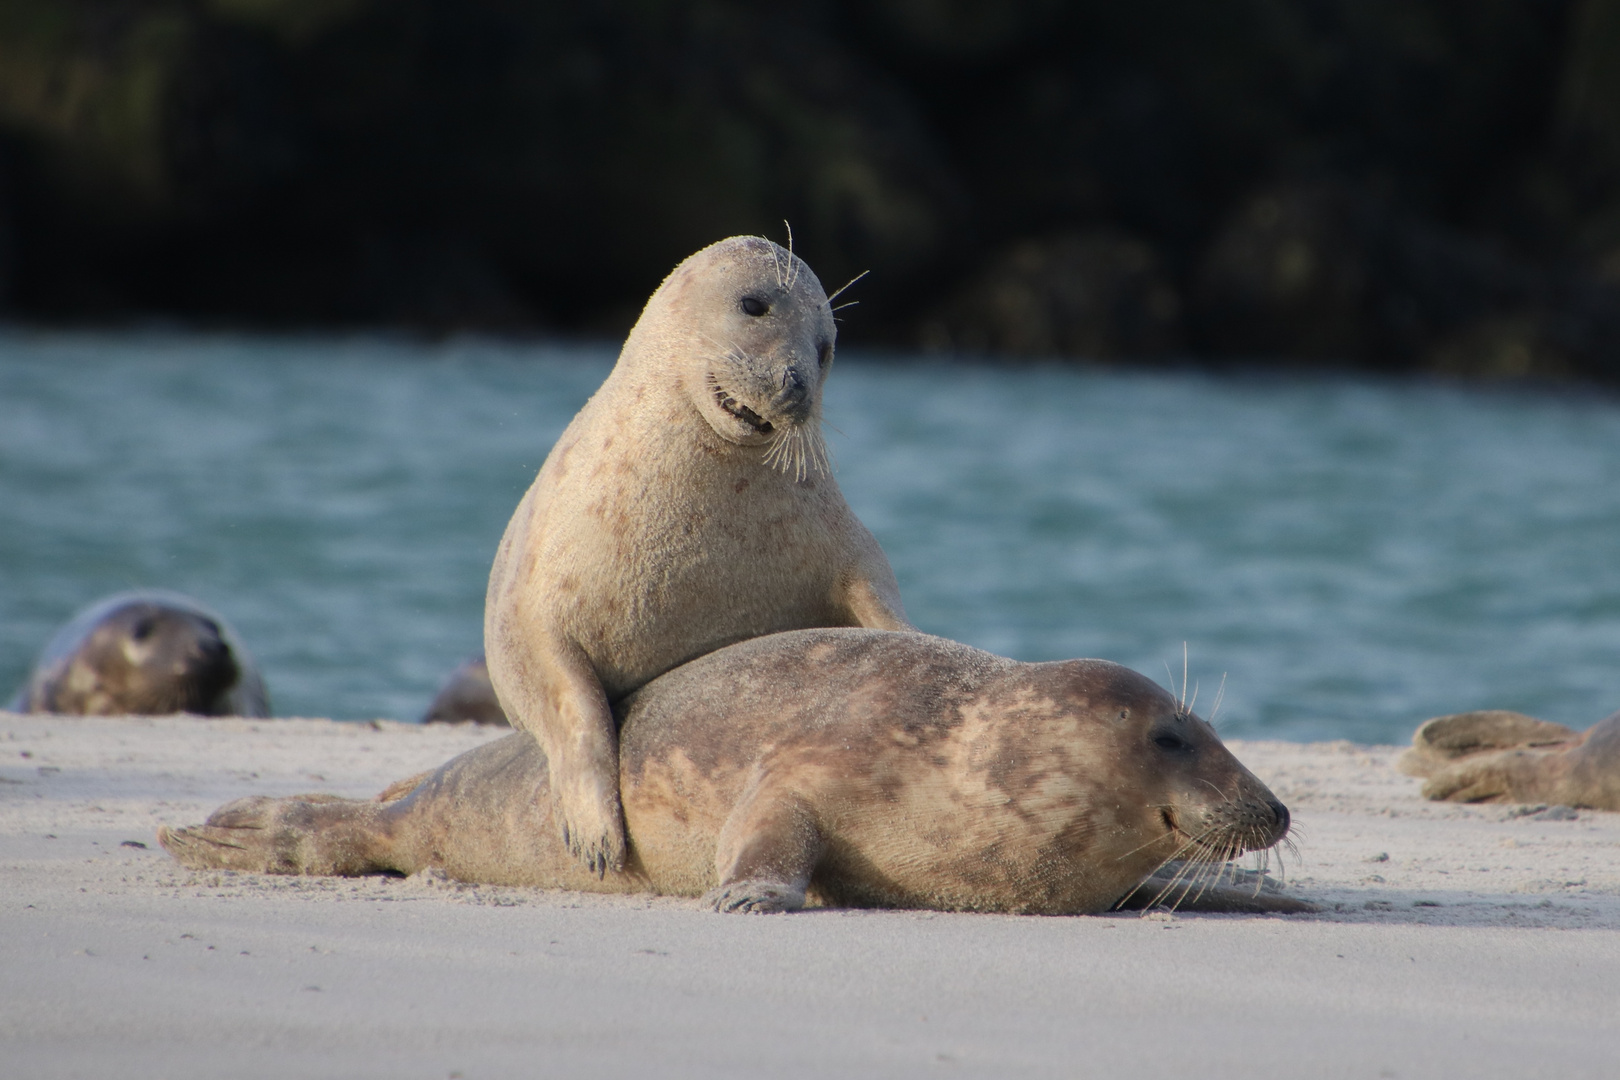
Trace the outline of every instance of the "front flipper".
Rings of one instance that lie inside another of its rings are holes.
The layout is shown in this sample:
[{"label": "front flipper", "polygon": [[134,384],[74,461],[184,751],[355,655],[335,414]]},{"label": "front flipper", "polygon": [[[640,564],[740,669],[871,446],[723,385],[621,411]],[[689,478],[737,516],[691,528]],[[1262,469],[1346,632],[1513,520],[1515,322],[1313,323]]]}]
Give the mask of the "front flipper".
[{"label": "front flipper", "polygon": [[718,911],[728,913],[773,913],[801,910],[805,904],[808,885],[823,848],[822,837],[811,809],[802,797],[762,777],[756,777],[729,815],[718,839],[716,865],[720,885],[706,894],[702,902]]},{"label": "front flipper", "polygon": [[[627,846],[618,782],[619,764],[617,728],[602,685],[583,650],[571,642],[552,635],[521,636],[488,652],[488,663],[503,707],[515,726],[531,732],[547,759],[551,797],[564,845],[571,855],[598,877],[624,869]],[[520,658],[511,655],[514,648],[528,648],[528,654]]]},{"label": "front flipper", "polygon": [[192,869],[224,869],[261,873],[353,876],[386,872],[411,873],[416,867],[399,865],[393,857],[384,805],[371,800],[355,800],[318,794],[287,798],[250,797],[230,802],[214,812],[203,825],[158,829],[158,841],[178,862]]}]

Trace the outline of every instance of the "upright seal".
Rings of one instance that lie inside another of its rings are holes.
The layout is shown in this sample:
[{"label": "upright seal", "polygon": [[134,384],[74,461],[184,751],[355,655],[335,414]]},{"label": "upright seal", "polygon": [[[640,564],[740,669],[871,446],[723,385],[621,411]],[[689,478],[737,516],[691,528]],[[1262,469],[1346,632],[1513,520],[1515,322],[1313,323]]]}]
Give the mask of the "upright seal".
[{"label": "upright seal", "polygon": [[160,715],[183,712],[205,715],[269,716],[265,685],[239,639],[223,619],[188,597],[168,591],[148,590],[116,594],[84,609],[58,631],[45,646],[29,678],[8,707],[17,711],[89,715]]},{"label": "upright seal", "polygon": [[595,873],[622,868],[625,851],[616,733],[610,703],[682,663],[740,640],[807,627],[909,628],[892,570],[875,539],[853,514],[830,475],[820,430],[822,386],[832,363],[836,331],[829,299],[811,269],[792,253],[760,237],[737,237],[714,244],[681,263],[656,290],[627,339],[614,370],[558,440],[508,525],[492,567],[485,608],[485,645],[490,678],[512,726],[533,733],[546,753],[559,828],[569,851]]},{"label": "upright seal", "polygon": [[[651,682],[622,701],[621,788],[630,838],[626,868],[598,877],[569,856],[554,829],[534,829],[534,812],[555,813],[543,751],[522,733],[486,743],[428,774],[401,781],[371,801],[319,796],[244,799],[222,806],[203,825],[158,830],[162,846],[187,867],[306,874],[412,873],[432,867],[469,882],[697,896],[723,912],[791,911],[812,903],[1063,914],[1101,911],[1130,898],[1230,910],[1303,911],[1311,906],[1276,893],[1223,889],[1213,880],[1226,859],[1279,843],[1290,829],[1289,811],[1224,747],[1210,726],[1145,677],[1106,660],[1020,663],[933,636],[862,629],[821,629],[759,637],[699,658]],[[1143,886],[1145,876],[1178,859],[1168,878]]]}]

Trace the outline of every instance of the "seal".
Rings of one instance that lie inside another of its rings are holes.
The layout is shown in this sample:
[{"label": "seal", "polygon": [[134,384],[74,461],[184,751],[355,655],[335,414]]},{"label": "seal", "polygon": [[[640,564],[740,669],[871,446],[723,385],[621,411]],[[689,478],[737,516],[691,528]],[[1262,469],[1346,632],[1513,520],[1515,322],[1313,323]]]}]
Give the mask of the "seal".
[{"label": "seal", "polygon": [[1407,774],[1427,778],[1422,790],[1426,798],[1443,801],[1540,803],[1620,811],[1620,712],[1610,716],[1583,732],[1515,712],[1500,710],[1482,710],[1432,718],[1415,730],[1412,745],[1396,763]]},{"label": "seal", "polygon": [[264,682],[234,632],[223,619],[187,596],[167,591],[153,590],[114,594],[81,611],[48,640],[25,684],[8,706],[15,711],[89,715],[159,715],[183,712],[212,716],[268,717],[269,707]]},{"label": "seal", "polygon": [[533,733],[546,753],[557,824],[574,856],[596,873],[622,868],[625,847],[615,732],[609,703],[682,663],[735,642],[791,629],[852,626],[909,630],[892,569],[875,540],[850,510],[829,472],[820,430],[822,387],[832,365],[836,333],[830,301],[812,271],[791,252],[759,237],[735,237],[705,248],[676,267],[649,299],[608,378],[559,438],[509,523],[494,560],[485,601],[485,645],[490,677],[512,726]]},{"label": "seal", "polygon": [[452,723],[469,721],[488,725],[511,726],[493,689],[484,655],[480,654],[465,661],[454,670],[445,682],[421,719],[421,723]]},{"label": "seal", "polygon": [[1056,914],[1098,912],[1116,905],[1171,859],[1181,862],[1145,899],[1162,890],[1213,909],[1304,911],[1310,906],[1285,896],[1214,887],[1210,881],[1228,858],[1277,845],[1289,831],[1289,812],[1222,744],[1211,727],[1156,684],[1129,669],[1099,659],[1025,664],[920,633],[825,628],[778,634],[733,645],[661,676],[616,704],[621,730],[620,783],[630,842],[626,867],[599,876],[573,859],[554,830],[533,828],[536,789],[541,815],[555,814],[544,753],[533,740],[516,733],[465,753],[433,772],[399,782],[371,801],[315,796],[242,799],[219,808],[203,825],[158,830],[159,842],[186,867],[305,874],[414,873],[431,867],[467,882],[703,897],[723,912],[795,911],[808,903]]}]

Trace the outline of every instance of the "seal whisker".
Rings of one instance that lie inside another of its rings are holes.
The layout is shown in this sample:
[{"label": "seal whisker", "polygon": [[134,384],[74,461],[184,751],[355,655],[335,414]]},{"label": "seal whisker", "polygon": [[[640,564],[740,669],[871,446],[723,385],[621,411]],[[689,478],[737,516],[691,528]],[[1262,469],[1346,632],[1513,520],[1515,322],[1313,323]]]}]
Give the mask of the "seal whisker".
[{"label": "seal whisker", "polygon": [[[1190,873],[1206,855],[1203,845],[1203,840],[1215,830],[1211,829],[1195,835],[1188,835],[1188,839],[1170,856],[1165,859],[1148,874],[1138,888],[1145,884],[1166,865],[1181,858],[1189,849],[1193,849],[1192,859],[1182,861],[1177,871],[1147,906],[1144,911],[1149,910],[1156,905]],[[1127,896],[1134,896],[1136,890]]]},{"label": "seal whisker", "polygon": [[[1161,841],[1165,838],[1161,835],[1152,837],[1144,843],[1119,856],[1116,862],[1121,860]],[[1173,809],[1172,804],[1149,804],[1144,808],[1164,810]],[[1149,873],[1155,872],[1166,863],[1177,856],[1173,854],[1164,860]],[[1182,850],[1193,841],[1189,838],[1178,851]]]},{"label": "seal whisker", "polygon": [[[827,300],[829,305],[839,296],[870,273],[870,270],[863,270],[839,288],[828,295]],[[838,310],[836,307],[831,310]]]},{"label": "seal whisker", "polygon": [[[1189,837],[1173,852],[1150,869],[1133,888],[1115,903],[1114,910],[1120,909],[1140,892],[1157,873],[1170,863],[1177,859],[1196,842]],[[1150,844],[1163,840],[1164,836],[1158,836],[1133,851],[1138,851]],[[1148,907],[1153,906],[1151,901]]]},{"label": "seal whisker", "polygon": [[767,239],[771,257],[772,267],[777,283],[778,289],[785,289],[785,283],[781,263],[780,246],[773,243]]},{"label": "seal whisker", "polygon": [[802,261],[796,258],[794,250],[794,241],[790,222],[784,219],[784,224],[786,228],[788,241],[787,250],[788,265],[789,270],[785,288],[791,292],[797,280],[798,268]]},{"label": "seal whisker", "polygon": [[1189,892],[1196,882],[1198,870],[1202,861],[1200,853],[1195,853],[1192,858],[1183,863],[1181,870],[1161,895],[1168,894],[1179,888],[1179,895],[1169,903],[1169,910],[1173,912],[1186,900]]},{"label": "seal whisker", "polygon": [[[1196,876],[1199,891],[1192,897],[1192,903],[1197,903],[1212,886],[1218,886],[1230,865],[1227,861],[1208,858],[1204,862],[1202,868]],[[1184,891],[1181,899],[1186,901],[1187,895]]]},{"label": "seal whisker", "polygon": [[1222,703],[1224,699],[1224,690],[1226,683],[1227,673],[1223,672],[1208,722],[1214,727]]},{"label": "seal whisker", "polygon": [[812,476],[825,477],[831,475],[831,463],[828,449],[820,431],[820,417],[813,414],[808,420],[798,425],[778,427],[763,459],[766,464],[784,473],[793,475],[796,481],[802,481]]},{"label": "seal whisker", "polygon": [[[734,342],[724,341],[715,338],[706,332],[700,331],[699,335],[720,351],[722,358],[745,364],[751,360],[750,355]],[[718,382],[712,371],[706,373],[706,378],[712,383]]]},{"label": "seal whisker", "polygon": [[[1179,886],[1196,863],[1196,853],[1194,859],[1183,862],[1170,880],[1149,903],[1144,910],[1144,914],[1163,901],[1165,897]],[[1171,910],[1175,910],[1176,905],[1172,905]]]},{"label": "seal whisker", "polygon": [[[1161,842],[1165,838],[1162,836],[1155,836],[1146,842],[1117,857],[1115,861],[1121,861],[1148,847]],[[1154,872],[1176,856],[1172,854],[1163,860],[1150,873]],[[1178,851],[1183,850],[1190,841],[1186,841]]]}]

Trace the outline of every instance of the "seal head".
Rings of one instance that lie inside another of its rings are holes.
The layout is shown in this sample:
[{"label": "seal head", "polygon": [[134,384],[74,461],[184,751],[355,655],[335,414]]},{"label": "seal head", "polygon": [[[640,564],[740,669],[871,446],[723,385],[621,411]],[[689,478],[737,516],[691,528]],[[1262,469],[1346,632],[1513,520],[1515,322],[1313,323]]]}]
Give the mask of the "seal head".
[{"label": "seal head", "polygon": [[[818,279],[801,258],[759,237],[740,237],[711,247],[680,266],[652,297],[626,348],[627,355],[644,359],[647,366],[669,362],[685,394],[717,436],[735,445],[768,447],[766,461],[801,478],[828,473],[826,450],[820,431],[821,389],[833,360],[837,334],[830,304]],[[679,327],[660,347],[646,348],[637,335],[645,328]]]},{"label": "seal head", "polygon": [[194,601],[177,593],[143,591],[115,595],[85,609],[56,633],[44,649],[28,681],[11,704],[17,711],[88,715],[160,715],[183,712],[204,715],[268,716],[268,703],[262,681],[247,654],[223,620]]}]

